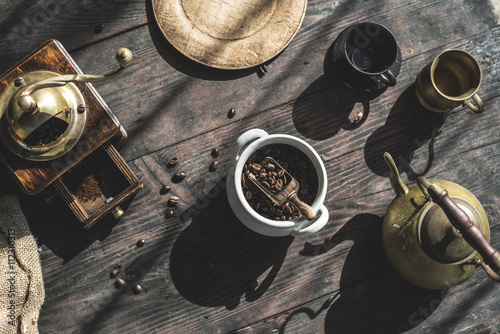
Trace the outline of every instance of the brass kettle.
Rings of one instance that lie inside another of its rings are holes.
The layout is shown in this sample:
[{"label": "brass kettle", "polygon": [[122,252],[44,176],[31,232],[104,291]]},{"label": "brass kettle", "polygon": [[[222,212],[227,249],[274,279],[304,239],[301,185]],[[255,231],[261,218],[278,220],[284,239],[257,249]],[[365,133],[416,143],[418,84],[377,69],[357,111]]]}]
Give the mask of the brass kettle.
[{"label": "brass kettle", "polygon": [[385,251],[390,262],[397,272],[404,278],[415,285],[429,289],[445,289],[459,284],[470,278],[481,266],[495,280],[500,282],[500,253],[489,244],[490,230],[486,214],[481,204],[473,194],[461,186],[452,182],[441,180],[428,180],[419,176],[417,183],[408,187],[402,182],[395,164],[390,154],[386,152],[383,156],[391,171],[390,180],[397,196],[389,206],[384,217],[382,236]]},{"label": "brass kettle", "polygon": [[[74,83],[79,82],[98,82],[114,78],[130,65],[132,58],[132,53],[129,49],[121,48],[116,52],[116,59],[120,68],[102,75],[71,74],[63,75],[52,71],[40,70],[24,73],[8,85],[0,97],[0,137],[7,148],[20,157],[31,161],[47,161],[55,159],[69,152],[79,140],[84,132],[87,117],[85,101],[79,89]],[[40,137],[44,137],[43,141]]]}]

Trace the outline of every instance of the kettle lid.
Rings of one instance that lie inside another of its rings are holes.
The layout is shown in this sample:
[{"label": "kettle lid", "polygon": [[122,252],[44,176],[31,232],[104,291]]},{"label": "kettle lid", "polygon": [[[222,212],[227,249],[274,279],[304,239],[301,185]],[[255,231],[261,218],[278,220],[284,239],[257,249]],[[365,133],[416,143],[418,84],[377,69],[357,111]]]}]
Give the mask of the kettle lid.
[{"label": "kettle lid", "polygon": [[[420,217],[418,224],[418,235],[420,243],[427,254],[435,260],[442,263],[455,263],[467,260],[474,255],[476,251],[470,246],[458,229],[453,226],[440,206],[434,203],[432,203],[425,208]],[[454,201],[470,218],[473,223],[484,233],[484,224],[478,211],[471,203],[459,197],[452,197]]]}]

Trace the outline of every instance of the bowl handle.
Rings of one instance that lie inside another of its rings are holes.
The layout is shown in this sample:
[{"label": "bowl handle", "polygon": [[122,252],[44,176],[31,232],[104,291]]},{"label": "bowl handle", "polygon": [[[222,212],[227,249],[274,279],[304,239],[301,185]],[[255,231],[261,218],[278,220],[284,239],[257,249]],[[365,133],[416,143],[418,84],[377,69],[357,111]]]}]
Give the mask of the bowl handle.
[{"label": "bowl handle", "polygon": [[247,131],[238,137],[235,148],[234,148],[232,156],[232,162],[235,163],[239,160],[240,154],[240,152],[244,146],[257,139],[262,137],[266,137],[270,135],[265,131],[261,129],[252,129]]},{"label": "bowl handle", "polygon": [[309,221],[306,220],[293,229],[290,234],[295,237],[302,236],[307,236],[313,234],[321,229],[325,226],[329,219],[329,213],[327,209],[324,205],[321,205],[315,220]]}]

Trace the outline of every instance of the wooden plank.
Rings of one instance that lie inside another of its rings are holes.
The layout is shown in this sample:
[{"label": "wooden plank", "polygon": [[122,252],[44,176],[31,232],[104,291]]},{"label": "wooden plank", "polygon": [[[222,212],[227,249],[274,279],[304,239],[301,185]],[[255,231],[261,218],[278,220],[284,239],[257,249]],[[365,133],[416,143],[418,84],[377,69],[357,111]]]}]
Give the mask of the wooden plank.
[{"label": "wooden plank", "polygon": [[[471,3],[456,0],[444,2],[416,2],[310,1],[303,28],[288,48],[270,66],[269,74],[262,79],[250,72],[229,73],[209,70],[186,61],[160,38],[154,27],[142,27],[72,53],[82,69],[106,70],[115,63],[98,59],[105,49],[112,53],[126,41],[135,46],[136,62],[119,82],[101,83],[97,88],[128,130],[134,130],[124,152],[131,168],[145,185],[128,208],[126,215],[120,223],[111,221],[83,235],[71,224],[72,214],[61,205],[55,207],[22,196],[22,205],[43,250],[41,254],[47,297],[40,318],[40,332],[95,333],[152,332],[184,333],[195,332],[231,332],[265,320],[271,326],[259,328],[292,332],[334,332],[351,330],[353,324],[372,329],[382,318],[388,329],[407,329],[409,317],[421,307],[434,307],[434,295],[416,291],[397,278],[387,263],[380,242],[380,221],[393,195],[379,156],[365,153],[391,148],[417,172],[461,183],[475,193],[484,204],[493,227],[499,225],[498,164],[499,144],[495,135],[498,124],[498,29],[489,30],[498,23],[492,21],[489,2]],[[231,163],[229,157],[233,142],[244,130],[255,127],[295,135],[310,142],[325,160],[329,178],[329,191],[326,202],[332,218],[325,229],[308,239],[268,238],[250,232],[237,221],[227,204],[222,180]],[[321,66],[330,43],[346,24],[367,19],[383,23],[397,33],[405,58],[399,85],[372,101],[369,119],[358,129],[343,129],[354,98],[328,85]],[[422,66],[444,47],[463,46],[481,60],[485,76],[481,93],[488,107],[483,115],[472,115],[457,109],[443,123],[434,115],[421,118],[408,88]],[[498,331],[496,288],[480,273],[467,283],[451,290],[440,303],[438,310],[413,331],[464,332],[471,328]],[[163,216],[168,198],[158,193],[164,183],[172,185],[172,193],[182,198],[173,218],[166,220]],[[121,275],[127,282],[126,288],[116,291],[108,274],[116,262],[125,265]],[[221,149],[220,167],[215,173],[208,172],[213,147]],[[434,160],[427,171],[429,139],[437,127],[441,132],[434,142]],[[469,300],[486,300],[462,320],[458,319]],[[300,126],[308,114],[325,121],[324,125],[312,122],[310,132]],[[172,174],[184,170],[188,175],[182,183],[171,184]],[[130,294],[130,286],[139,281],[145,290],[139,295]],[[174,155],[182,162],[172,170],[165,165]],[[419,300],[416,304],[399,298],[408,291]],[[260,290],[249,292],[247,286],[255,278],[260,284]],[[226,114],[230,107],[236,107],[238,116],[228,121]],[[340,107],[341,114],[331,118],[331,105]],[[498,228],[493,231],[493,244],[499,247]],[[139,238],[147,239],[142,249],[134,245]],[[396,27],[407,27],[401,36]],[[461,20],[449,20],[450,12]],[[313,311],[297,312],[304,307]]]},{"label": "wooden plank", "polygon": [[[71,259],[70,254],[59,253],[63,259],[52,256],[47,259],[47,276],[52,278],[48,283],[60,287],[57,282],[78,282],[71,288],[76,290],[86,287],[89,282],[101,282],[97,276],[105,277],[116,260],[124,260],[121,256],[102,256],[102,252],[107,249],[106,254],[129,252],[124,262],[136,265],[135,271],[149,277],[152,271],[159,271],[160,265],[141,266],[135,262],[134,243],[140,237],[145,237],[156,246],[159,241],[149,238],[162,238],[161,245],[154,252],[171,252],[180,235],[195,221],[198,225],[205,224],[207,229],[220,217],[215,211],[227,211],[230,215],[224,225],[234,220],[224,199],[216,199],[215,209],[202,211],[195,201],[203,199],[202,192],[206,194],[225,174],[230,165],[229,158],[233,138],[246,129],[263,123],[270,124],[266,130],[288,133],[289,125],[269,122],[274,117],[281,120],[288,111],[278,109],[275,114],[264,118],[260,115],[248,119],[244,126],[240,122],[223,127],[134,161],[134,170],[140,174],[145,187],[129,208],[126,219],[115,227],[104,243],[93,243],[98,233],[81,243],[84,249],[91,244],[90,249],[83,251],[75,258]],[[494,134],[497,126],[498,98],[493,98],[487,101],[488,111],[481,115],[469,114],[459,111],[450,114],[446,120],[443,136],[437,139],[434,146],[435,160],[428,175],[459,182],[476,194],[486,207],[493,226],[498,224],[498,200],[494,192],[498,186],[495,177],[498,147],[498,141]],[[369,213],[381,218],[393,195],[387,180],[375,174],[366,162],[363,149],[346,150],[345,145],[333,145],[335,137],[330,141],[310,141],[319,152],[328,152],[332,158],[327,161],[330,189],[327,204],[331,212],[331,222],[326,229],[309,241],[320,244],[345,226],[351,218],[362,213]],[[339,289],[339,276],[352,272],[355,278],[359,274],[360,263],[352,263],[350,269],[342,267],[352,245],[348,244],[319,261],[314,259],[314,268],[301,276],[295,268],[306,268],[312,264],[295,256],[303,249],[302,241],[294,241],[287,251],[287,263],[283,264],[270,289],[255,304],[243,302],[235,309],[239,313],[226,315],[227,330],[235,329],[242,324],[264,318],[277,312],[308,301],[309,295],[294,294],[282,296],[290,292],[283,281],[294,276],[303,285],[307,283],[307,290],[310,295],[324,296],[325,291],[335,292]],[[177,293],[177,288],[170,286],[171,294],[164,295],[181,304],[193,316],[184,318],[192,330],[206,326],[215,330],[221,326],[221,312],[225,312],[224,306],[198,306]],[[164,221],[163,216],[167,198],[158,194],[161,184],[169,183],[173,173],[183,170],[189,174],[183,183],[173,185],[172,193],[180,196],[182,200],[175,219]],[[412,165],[417,172],[424,170],[428,160],[427,145],[422,145],[413,156]],[[60,263],[64,258],[89,269],[88,261],[95,265],[95,270],[90,269],[83,273],[79,270],[61,275]],[[149,326],[181,328],[175,313],[164,315]],[[207,173],[211,160],[210,152],[215,146],[221,150],[220,169],[214,174]],[[121,312],[116,311],[117,322],[124,321],[129,329],[145,327],[137,317],[127,314],[128,322],[121,319]],[[166,169],[166,163],[176,155],[182,160],[175,170]],[[472,165],[484,179],[470,177]],[[227,254],[229,246],[215,250],[217,254]],[[278,298],[285,301],[276,308],[272,301]],[[163,256],[158,263],[169,263],[168,255]],[[74,319],[70,321],[76,326],[86,321]],[[387,132],[399,131],[395,123]],[[370,255],[372,250],[365,249],[361,254]],[[495,77],[496,70],[493,66],[490,76]],[[215,215],[206,214],[199,218],[199,214],[207,211]],[[63,240],[70,242],[68,236],[62,233]],[[369,280],[366,276],[360,276],[359,281]],[[372,243],[360,241],[369,248]],[[377,203],[367,208],[366,202]],[[98,286],[91,286],[92,290],[99,291]],[[273,305],[264,310],[261,305]],[[100,326],[107,328],[102,322],[96,322]],[[301,284],[295,283],[298,292]],[[181,219],[180,214],[189,213]],[[190,207],[200,212],[189,211]],[[255,315],[248,320],[248,314]],[[295,304],[287,304],[290,299]],[[174,311],[180,309],[172,305]],[[195,146],[196,154],[192,153]]]},{"label": "wooden plank", "polygon": [[[344,115],[360,98],[337,85],[331,87],[323,74],[327,69],[324,65],[327,52],[337,35],[344,27],[354,22],[367,19],[387,25],[394,32],[400,43],[404,59],[400,82],[396,88],[389,89],[379,98],[386,104],[374,110],[389,108],[400,93],[402,88],[412,82],[422,67],[437,54],[436,48],[466,46],[470,37],[481,37],[497,24],[496,20],[479,18],[478,13],[492,19],[491,7],[486,1],[476,5],[473,12],[458,1],[432,2],[428,5],[409,1],[387,1],[376,10],[364,3],[347,1],[339,2],[311,1],[302,26],[296,37],[277,59],[268,65],[269,73],[261,78],[251,71],[226,71],[207,68],[188,60],[168,44],[157,27],[153,26],[139,28],[103,42],[77,51],[73,55],[81,67],[92,72],[101,72],[113,65],[111,59],[107,62],[95,56],[105,50],[113,50],[121,46],[128,46],[135,54],[134,64],[120,77],[113,81],[100,83],[96,86],[129,133],[129,144],[121,151],[128,161],[227,124],[227,112],[234,107],[237,115],[229,121],[246,121],[247,117],[272,110],[278,106],[285,106],[298,99],[317,101],[317,92],[323,97],[321,111],[331,104],[328,115],[335,110],[336,98]],[[335,129],[343,119],[334,119],[325,124]],[[448,19],[449,11],[461,17],[460,22]],[[418,61],[412,58],[421,56]],[[484,54],[477,54],[481,59]],[[128,90],[133,87],[133,94]]]},{"label": "wooden plank", "polygon": [[[322,297],[283,313],[275,315],[262,321],[231,332],[241,334],[266,333],[302,333],[306,334],[321,333],[360,333],[377,331],[382,333],[466,333],[497,332],[500,324],[496,300],[500,287],[481,270],[462,285],[446,290],[435,291],[422,289],[405,282],[394,272],[388,272],[368,280]],[[498,244],[498,227],[494,233]]]},{"label": "wooden plank", "polygon": [[[205,196],[226,171],[229,152],[222,146],[221,169],[211,175],[199,171],[208,169],[211,144],[208,136],[198,139],[198,150],[207,153],[195,156],[178,154],[195,143],[195,139],[134,162],[146,187],[128,209],[126,219],[116,226],[104,242],[92,242],[100,233],[83,240],[91,246],[72,258],[62,252],[58,256],[43,254],[44,273],[48,290],[44,314],[60,314],[63,308],[83,300],[87,302],[78,316],[72,315],[63,326],[113,332],[116,323],[121,323],[120,330],[138,331],[154,328],[161,328],[170,332],[206,330],[228,332],[308,302],[312,295],[319,298],[364,281],[370,286],[372,278],[391,271],[381,248],[380,237],[380,220],[393,195],[388,179],[376,176],[364,165],[362,152],[356,151],[328,162],[329,188],[337,190],[329,195],[326,203],[332,218],[326,228],[311,238],[289,241],[259,236],[243,228],[230,211],[223,191],[203,205]],[[478,147],[472,151],[465,147],[453,147],[455,154],[434,163],[430,176],[459,182],[476,194],[483,203],[493,226],[499,225],[500,200],[495,192],[499,185],[494,172],[498,166],[499,142]],[[158,195],[159,186],[180,170],[190,171],[183,183],[173,184],[172,193],[182,197],[174,219],[164,220],[162,214],[166,207],[167,196]],[[273,282],[260,297],[253,301],[244,288],[250,278],[255,278],[262,283],[272,265],[267,261],[283,261]],[[125,265],[125,279],[130,283],[125,291],[115,291],[108,274],[117,261]],[[129,296],[130,284],[139,281],[146,288],[142,295]],[[248,256],[242,264],[238,262],[238,254],[233,251],[238,245],[245,245]],[[178,169],[170,170],[162,167],[172,156],[180,156]],[[482,180],[469,178],[472,162],[478,169],[477,174],[484,176]],[[138,238],[147,239],[147,246],[138,250],[134,245]],[[155,317],[146,324],[141,317],[151,313],[155,309]],[[190,284],[207,288],[195,293],[189,291]],[[217,265],[213,272],[206,267],[209,258]],[[425,156],[415,158],[416,163],[425,163]],[[58,243],[70,242],[68,234]],[[60,266],[65,261],[71,261],[71,267]],[[96,321],[87,320],[100,311]],[[364,185],[352,193],[355,184]],[[498,238],[494,238],[494,244],[498,247]],[[454,142],[451,138],[444,148]],[[256,250],[253,245],[264,245]],[[48,324],[55,327],[49,317]],[[179,268],[179,261],[186,265]]]},{"label": "wooden plank", "polygon": [[57,39],[70,51],[114,36],[120,33],[146,24],[148,20],[145,14],[145,1],[123,0],[108,1],[102,0],[84,0],[76,2],[57,0],[48,0],[46,1],[18,1],[14,2],[3,1],[0,10],[0,24],[3,37],[0,41],[0,72],[5,71],[23,57],[48,39]]}]

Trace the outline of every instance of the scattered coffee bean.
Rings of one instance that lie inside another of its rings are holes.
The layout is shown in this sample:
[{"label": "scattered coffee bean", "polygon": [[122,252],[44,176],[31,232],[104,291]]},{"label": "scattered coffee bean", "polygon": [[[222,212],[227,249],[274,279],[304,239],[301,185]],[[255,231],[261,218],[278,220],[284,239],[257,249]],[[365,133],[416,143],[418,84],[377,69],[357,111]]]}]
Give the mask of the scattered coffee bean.
[{"label": "scattered coffee bean", "polygon": [[94,33],[97,34],[101,33],[103,31],[104,27],[104,25],[103,24],[99,24],[95,26],[94,29]]},{"label": "scattered coffee bean", "polygon": [[233,118],[235,115],[235,109],[233,108],[232,107],[229,111],[227,116],[229,117],[227,118]]},{"label": "scattered coffee bean", "polygon": [[179,158],[175,157],[171,159],[167,165],[168,168],[171,168],[177,165],[179,161]]},{"label": "scattered coffee bean", "polygon": [[141,247],[145,245],[145,239],[139,239],[136,244],[137,247]]},{"label": "scattered coffee bean", "polygon": [[216,268],[215,267],[211,261],[208,261],[206,264],[206,268],[208,271],[212,271]]},{"label": "scattered coffee bean", "polygon": [[123,279],[119,278],[117,278],[115,282],[115,287],[118,289],[124,287],[126,283]]},{"label": "scattered coffee bean", "polygon": [[174,211],[170,209],[168,209],[165,214],[165,217],[168,218],[172,217],[174,215]]},{"label": "scattered coffee bean", "polygon": [[183,181],[186,176],[186,173],[182,172],[180,173],[178,173],[174,174],[173,178],[173,182],[177,182],[176,183]]},{"label": "scattered coffee bean", "polygon": [[248,288],[249,286],[249,288],[251,291],[256,290],[258,286],[258,282],[255,280],[254,280],[250,282]]},{"label": "scattered coffee bean", "polygon": [[135,294],[140,294],[138,293],[142,292],[142,288],[141,285],[137,284],[135,284],[132,289],[132,292]]},{"label": "scattered coffee bean", "polygon": [[168,206],[170,207],[174,207],[178,204],[180,200],[179,197],[175,196],[171,196],[167,203]]},{"label": "scattered coffee bean", "polygon": [[164,195],[168,193],[171,189],[171,187],[167,185],[165,185],[161,188],[160,193],[162,195]]},{"label": "scattered coffee bean", "polygon": [[209,169],[211,173],[212,172],[213,172],[219,168],[219,162],[216,160],[214,160],[210,165]]},{"label": "scattered coffee bean", "polygon": [[117,277],[122,270],[122,266],[120,264],[116,264],[113,268],[110,274],[111,277],[113,278]]},{"label": "scattered coffee bean", "polygon": [[211,153],[212,158],[216,159],[219,155],[220,153],[218,149],[216,148],[214,148]]}]

